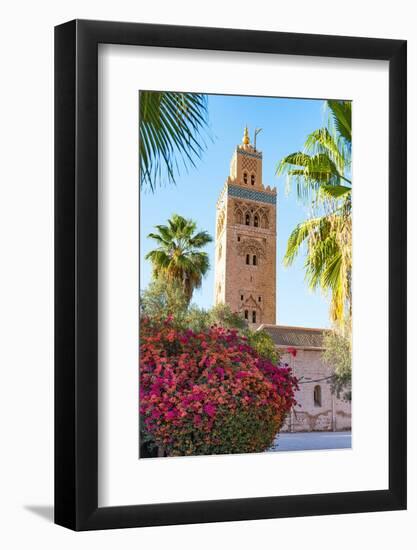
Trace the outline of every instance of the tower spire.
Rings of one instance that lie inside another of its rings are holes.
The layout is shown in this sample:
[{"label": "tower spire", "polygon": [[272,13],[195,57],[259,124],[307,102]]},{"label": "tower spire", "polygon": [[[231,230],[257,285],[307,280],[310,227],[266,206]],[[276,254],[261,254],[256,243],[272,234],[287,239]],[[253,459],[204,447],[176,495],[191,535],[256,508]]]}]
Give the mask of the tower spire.
[{"label": "tower spire", "polygon": [[242,141],[243,144],[246,145],[250,144],[250,140],[249,135],[248,128],[249,127],[245,126],[244,133]]}]

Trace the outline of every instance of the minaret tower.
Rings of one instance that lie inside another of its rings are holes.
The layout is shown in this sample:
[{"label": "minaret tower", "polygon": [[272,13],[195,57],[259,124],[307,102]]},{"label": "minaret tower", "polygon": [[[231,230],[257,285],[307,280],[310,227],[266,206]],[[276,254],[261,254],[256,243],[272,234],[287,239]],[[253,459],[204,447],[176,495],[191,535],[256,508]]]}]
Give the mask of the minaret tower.
[{"label": "minaret tower", "polygon": [[215,285],[215,304],[224,303],[228,304],[234,312],[239,312],[248,322],[251,327],[255,328],[263,323],[276,324],[276,188],[264,187],[262,179],[262,153],[254,148],[250,141],[247,126],[244,131],[242,143],[236,147],[230,164],[230,173],[220,194],[216,208]]}]

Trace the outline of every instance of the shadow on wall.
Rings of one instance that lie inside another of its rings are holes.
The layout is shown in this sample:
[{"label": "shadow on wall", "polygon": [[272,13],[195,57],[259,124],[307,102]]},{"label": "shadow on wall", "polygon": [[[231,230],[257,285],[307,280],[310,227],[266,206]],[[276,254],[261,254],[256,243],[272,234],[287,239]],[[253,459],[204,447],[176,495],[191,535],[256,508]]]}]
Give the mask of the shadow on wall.
[{"label": "shadow on wall", "polygon": [[53,523],[54,519],[54,507],[51,505],[26,505],[25,504],[24,509],[42,518],[51,523]]}]

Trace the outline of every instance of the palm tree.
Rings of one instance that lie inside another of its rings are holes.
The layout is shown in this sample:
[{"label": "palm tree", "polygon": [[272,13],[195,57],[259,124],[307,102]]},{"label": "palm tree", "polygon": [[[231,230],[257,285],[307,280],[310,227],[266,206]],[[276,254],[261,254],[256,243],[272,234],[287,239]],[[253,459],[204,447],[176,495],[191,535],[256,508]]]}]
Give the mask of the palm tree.
[{"label": "palm tree", "polygon": [[176,176],[179,172],[179,165],[181,160],[186,170],[190,164],[194,166],[196,159],[200,158],[205,146],[203,134],[207,132],[208,122],[207,96],[203,94],[168,92],[152,92],[146,91],[140,93],[139,153],[140,163],[140,184],[147,187],[153,192],[159,184],[166,182],[175,183]]},{"label": "palm tree", "polygon": [[207,253],[201,250],[205,246],[212,241],[212,237],[205,231],[196,232],[196,223],[179,215],[175,214],[168,221],[167,225],[155,225],[157,232],[147,235],[158,244],[158,248],[149,252],[145,258],[152,262],[154,279],[163,277],[168,281],[176,281],[180,283],[188,304],[191,300],[194,289],[201,287],[202,279],[209,269],[209,261]]},{"label": "palm tree", "polygon": [[311,200],[313,216],[296,226],[288,240],[284,261],[284,265],[291,265],[305,245],[307,251],[305,265],[307,281],[312,289],[320,288],[331,292],[330,315],[333,321],[341,325],[351,314],[352,227],[351,218],[351,199],[352,183],[350,178],[351,158],[351,101],[326,101],[329,117],[328,125],[311,133],[305,142],[304,151],[291,154],[281,160],[277,169],[277,175],[287,174],[289,184],[295,181],[298,197],[302,200]]}]

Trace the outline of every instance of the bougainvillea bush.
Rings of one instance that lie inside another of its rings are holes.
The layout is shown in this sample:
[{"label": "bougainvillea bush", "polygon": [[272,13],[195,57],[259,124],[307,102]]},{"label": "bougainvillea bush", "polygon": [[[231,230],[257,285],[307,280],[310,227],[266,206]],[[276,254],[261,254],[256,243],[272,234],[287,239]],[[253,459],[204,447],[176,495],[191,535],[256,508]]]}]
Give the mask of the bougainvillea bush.
[{"label": "bougainvillea bush", "polygon": [[140,336],[140,408],[142,431],[147,441],[151,440],[169,456],[232,453],[261,452],[270,447],[284,420],[286,414],[295,403],[294,392],[297,388],[297,382],[287,365],[275,365],[260,356],[237,331],[216,327],[198,333],[176,328],[169,318],[161,322],[142,317]]}]

